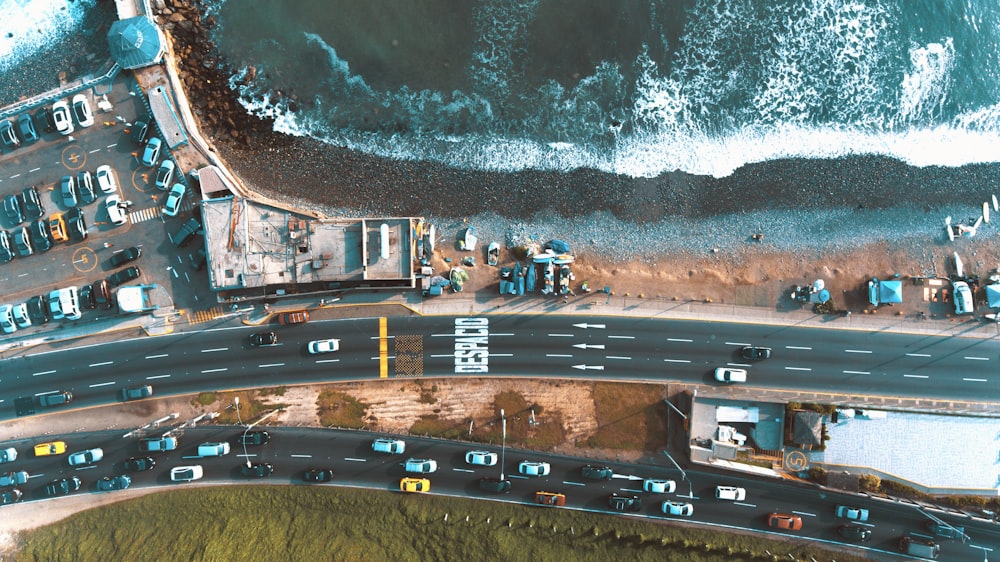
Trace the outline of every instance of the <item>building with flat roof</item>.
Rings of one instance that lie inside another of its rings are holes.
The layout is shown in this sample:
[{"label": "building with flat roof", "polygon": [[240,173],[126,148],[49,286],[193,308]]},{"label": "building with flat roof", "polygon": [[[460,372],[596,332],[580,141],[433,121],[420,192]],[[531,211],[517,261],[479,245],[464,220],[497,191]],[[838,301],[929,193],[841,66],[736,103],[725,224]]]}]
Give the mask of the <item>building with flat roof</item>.
[{"label": "building with flat roof", "polygon": [[201,206],[210,287],[220,294],[220,300],[236,300],[357,288],[397,290],[416,287],[416,273],[414,269],[413,234],[420,218],[346,218],[318,219],[230,195],[202,201]]}]

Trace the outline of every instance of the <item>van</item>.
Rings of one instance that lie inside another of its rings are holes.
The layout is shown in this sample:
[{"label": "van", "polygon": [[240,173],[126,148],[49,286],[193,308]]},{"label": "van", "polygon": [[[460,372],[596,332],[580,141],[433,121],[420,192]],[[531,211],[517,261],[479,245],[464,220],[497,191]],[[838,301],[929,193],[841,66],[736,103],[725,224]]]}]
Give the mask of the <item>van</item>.
[{"label": "van", "polygon": [[67,391],[45,394],[38,397],[39,405],[43,407],[51,407],[69,404],[73,399],[72,393]]},{"label": "van", "polygon": [[743,501],[746,497],[746,493],[745,489],[739,487],[725,486],[716,486],[716,500],[739,501]]},{"label": "van", "polygon": [[199,445],[198,448],[198,456],[203,457],[207,457],[222,456],[230,453],[230,446],[228,442],[207,442]]},{"label": "van", "polygon": [[941,546],[930,540],[912,536],[905,536],[900,538],[899,543],[899,550],[907,554],[917,556],[921,556],[925,558],[938,559]]},{"label": "van", "polygon": [[81,318],[78,288],[76,286],[51,291],[49,295],[49,307],[52,318],[56,319],[60,319],[64,318],[72,320],[76,320]]},{"label": "van", "polygon": [[20,485],[27,483],[29,475],[26,471],[18,471],[16,472],[11,472],[0,474],[0,487],[4,487]]}]

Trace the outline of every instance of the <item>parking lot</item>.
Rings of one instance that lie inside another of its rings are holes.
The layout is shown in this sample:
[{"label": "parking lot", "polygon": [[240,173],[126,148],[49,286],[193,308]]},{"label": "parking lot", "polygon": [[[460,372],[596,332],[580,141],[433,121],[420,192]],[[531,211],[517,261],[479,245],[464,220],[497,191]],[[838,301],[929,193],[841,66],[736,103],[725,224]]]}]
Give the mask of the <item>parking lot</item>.
[{"label": "parking lot", "polygon": [[[206,272],[193,266],[193,256],[202,246],[196,242],[179,250],[168,236],[179,229],[193,214],[193,198],[189,182],[178,169],[161,189],[155,185],[160,164],[171,156],[165,142],[152,166],[141,163],[145,146],[134,141],[132,123],[149,118],[143,95],[134,90],[134,78],[126,73],[84,92],[92,113],[93,125],[81,126],[78,111],[69,111],[73,131],[67,134],[47,129],[46,119],[38,111],[53,104],[29,108],[40,140],[12,148],[4,145],[0,162],[0,198],[5,200],[4,212],[0,214],[0,225],[8,234],[13,260],[0,264],[0,279],[5,291],[0,303],[16,305],[54,290],[72,286],[83,288],[136,265],[141,271],[137,279],[128,279],[125,284],[158,284],[172,297],[175,309],[209,309],[216,303],[208,288]],[[188,186],[174,217],[163,214],[170,189],[178,183]],[[116,307],[91,309],[82,304],[81,320],[56,320],[52,322],[83,322],[118,314]],[[140,258],[116,268],[111,257],[132,246],[142,249]],[[17,196],[23,221],[17,224],[17,213],[8,212],[9,195]],[[86,235],[73,227],[77,213],[82,213]],[[30,187],[36,187],[42,209],[31,203]],[[36,318],[31,327],[18,329],[18,333],[39,330],[40,318]],[[149,124],[148,137],[159,136],[155,124]],[[25,249],[24,237],[32,237],[31,250]],[[16,131],[20,114],[9,118]],[[66,183],[75,183],[71,196],[67,191]],[[43,225],[49,225],[47,244]],[[70,105],[72,95],[62,98]],[[101,167],[103,182],[96,176]]]}]

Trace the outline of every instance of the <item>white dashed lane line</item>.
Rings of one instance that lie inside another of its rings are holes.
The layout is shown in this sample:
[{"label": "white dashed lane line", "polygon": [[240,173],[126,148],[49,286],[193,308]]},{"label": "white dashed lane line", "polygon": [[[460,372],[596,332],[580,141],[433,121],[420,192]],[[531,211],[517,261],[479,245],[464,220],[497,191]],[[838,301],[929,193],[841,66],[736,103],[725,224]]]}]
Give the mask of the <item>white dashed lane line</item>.
[{"label": "white dashed lane line", "polygon": [[927,379],[930,377],[926,375],[920,375],[904,374],[903,377],[908,378],[914,378]]},{"label": "white dashed lane line", "polygon": [[207,353],[224,351],[228,351],[229,348],[215,348],[211,349],[207,349],[199,350],[203,353]]},{"label": "white dashed lane line", "polygon": [[845,353],[868,354],[874,353],[872,351],[868,350],[861,350],[847,349],[846,348]]}]

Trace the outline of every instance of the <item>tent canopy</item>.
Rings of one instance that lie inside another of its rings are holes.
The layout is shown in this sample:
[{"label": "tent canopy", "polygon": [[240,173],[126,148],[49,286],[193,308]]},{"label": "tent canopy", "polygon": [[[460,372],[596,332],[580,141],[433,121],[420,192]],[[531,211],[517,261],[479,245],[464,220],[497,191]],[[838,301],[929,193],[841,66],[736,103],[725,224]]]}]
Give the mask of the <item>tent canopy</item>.
[{"label": "tent canopy", "polygon": [[869,283],[869,300],[873,305],[877,306],[881,304],[902,303],[902,282],[897,280],[880,281],[876,279],[872,279]]},{"label": "tent canopy", "polygon": [[985,289],[987,298],[988,306],[992,308],[1000,308],[1000,284],[994,284],[990,285],[987,285]]},{"label": "tent canopy", "polygon": [[157,26],[151,19],[143,16],[116,21],[112,24],[107,36],[112,56],[121,67],[127,69],[133,69],[158,63],[165,53],[165,43],[160,34]]}]

